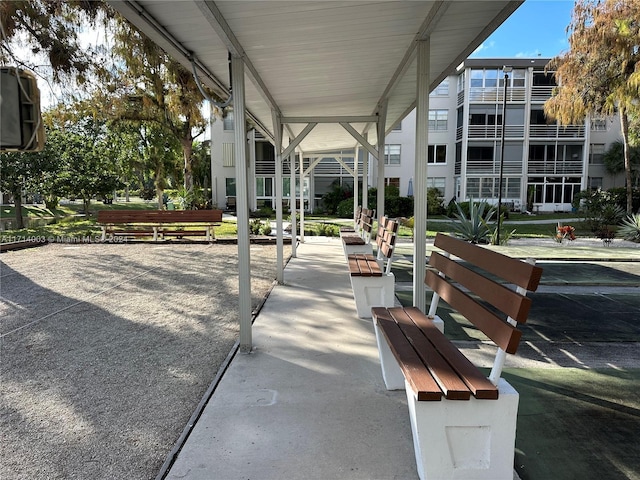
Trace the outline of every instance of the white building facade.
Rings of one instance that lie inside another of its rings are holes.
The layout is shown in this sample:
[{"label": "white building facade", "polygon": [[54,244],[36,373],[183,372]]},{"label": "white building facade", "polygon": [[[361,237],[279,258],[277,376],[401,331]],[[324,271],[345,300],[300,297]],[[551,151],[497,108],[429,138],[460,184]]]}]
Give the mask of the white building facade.
[{"label": "white building facade", "polygon": [[[539,212],[570,211],[572,198],[577,192],[589,188],[624,187],[623,175],[612,176],[606,172],[603,161],[605,151],[621,137],[618,119],[589,119],[582,124],[563,127],[544,118],[543,106],[556,86],[554,77],[544,70],[550,59],[468,59],[430,94],[429,127],[428,187],[439,188],[445,202],[472,199],[497,203],[499,183],[502,176],[502,202],[516,210]],[[321,207],[321,196],[331,189],[334,182],[353,187],[354,179],[347,169],[353,169],[355,152],[351,150],[305,156],[304,170],[309,171],[303,182],[305,210],[313,211]],[[385,140],[385,185],[398,186],[401,196],[412,196],[415,153],[415,109],[389,132]],[[235,197],[235,160],[233,152],[233,121],[230,114],[223,121],[215,122],[212,131],[212,170],[214,201],[219,208],[225,208],[229,198]],[[254,130],[249,130],[248,168],[255,185],[249,187],[249,205],[253,210],[266,206],[275,207],[275,157],[272,146]],[[369,157],[367,178],[369,187],[377,184],[376,160]],[[284,199],[288,203],[290,178],[289,163],[284,161]],[[359,165],[362,173],[363,150],[359,150]],[[506,111],[503,137],[503,110]],[[506,86],[504,66],[508,67]],[[297,193],[301,183],[297,180]]]}]

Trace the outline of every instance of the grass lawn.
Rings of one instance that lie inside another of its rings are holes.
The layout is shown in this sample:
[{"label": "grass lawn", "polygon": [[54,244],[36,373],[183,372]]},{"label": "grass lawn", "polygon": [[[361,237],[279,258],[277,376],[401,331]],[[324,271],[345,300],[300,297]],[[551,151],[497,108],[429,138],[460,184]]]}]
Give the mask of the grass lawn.
[{"label": "grass lawn", "polygon": [[[75,237],[100,235],[100,228],[95,223],[95,213],[100,210],[132,210],[155,209],[157,205],[155,201],[145,201],[133,196],[130,202],[118,202],[111,204],[105,204],[99,201],[92,201],[89,208],[92,215],[88,217],[83,216],[83,204],[79,201],[61,204],[56,208],[51,210],[41,205],[23,205],[23,218],[28,219],[42,219],[36,225],[20,230],[9,230],[2,232],[5,241],[10,237]],[[550,237],[554,235],[557,222],[572,216],[572,214],[546,214],[534,216],[512,213],[509,220],[516,223],[504,225],[507,231],[516,230],[514,237]],[[452,232],[454,220],[442,216],[429,219],[427,223],[427,237],[434,237],[439,232]],[[350,221],[346,219],[338,219],[324,215],[305,215],[305,219],[309,224],[318,223],[335,225],[334,232],[338,235],[339,227]],[[216,237],[233,237],[238,234],[234,222],[223,222],[222,226],[216,228]],[[2,205],[0,212],[0,218],[11,219],[15,218],[15,208],[11,205]],[[398,232],[400,237],[409,238],[413,237],[413,229],[401,225]],[[580,224],[575,223],[577,236],[594,236]],[[530,223],[534,219],[545,223]],[[51,219],[51,224],[46,225],[46,219]],[[318,233],[310,229],[308,234]]]}]

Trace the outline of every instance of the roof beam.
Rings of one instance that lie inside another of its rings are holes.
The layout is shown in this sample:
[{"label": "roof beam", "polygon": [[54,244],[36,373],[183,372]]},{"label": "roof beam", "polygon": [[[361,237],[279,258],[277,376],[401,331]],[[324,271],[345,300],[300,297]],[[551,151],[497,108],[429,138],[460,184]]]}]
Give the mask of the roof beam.
[{"label": "roof beam", "polygon": [[374,115],[369,116],[324,116],[314,117],[316,116],[308,117],[282,117],[282,124],[286,123],[290,124],[297,123],[362,123],[378,122],[378,116]]},{"label": "roof beam", "polygon": [[355,130],[352,125],[342,122],[344,123],[340,123],[343,128],[353,136],[355,140],[367,150],[373,157],[377,159],[379,158],[378,154],[378,150],[371,145],[366,139]]},{"label": "roof beam", "polygon": [[313,129],[317,124],[315,123],[308,123],[299,135],[295,137],[285,149],[282,153],[281,157],[283,158],[289,156],[302,141]]}]

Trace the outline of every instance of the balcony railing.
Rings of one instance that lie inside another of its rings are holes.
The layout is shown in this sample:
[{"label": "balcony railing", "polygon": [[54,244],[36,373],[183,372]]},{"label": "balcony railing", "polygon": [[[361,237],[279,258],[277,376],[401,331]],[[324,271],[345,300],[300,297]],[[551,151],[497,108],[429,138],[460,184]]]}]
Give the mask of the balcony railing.
[{"label": "balcony railing", "polygon": [[581,139],[585,137],[585,129],[584,125],[577,125],[563,126],[556,124],[551,125],[531,125],[529,131],[530,138],[574,138]]},{"label": "balcony railing", "polygon": [[554,86],[533,86],[531,90],[531,102],[544,102],[549,99],[552,95],[553,90]]},{"label": "balcony railing", "polygon": [[528,160],[528,175],[582,175],[583,171],[583,166],[582,161],[571,160],[569,161],[558,161],[552,162],[541,160]]},{"label": "balcony railing", "polygon": [[[504,94],[504,89],[501,87],[472,87],[469,91],[469,98],[470,102],[485,103],[494,103],[503,102]],[[524,102],[526,97],[526,91],[524,87],[513,87],[507,89],[507,102]]]},{"label": "balcony railing", "polygon": [[[479,139],[493,139],[502,138],[502,125],[470,125],[468,128],[468,138]],[[505,125],[505,138],[523,138],[524,136],[525,129],[524,125]]]}]

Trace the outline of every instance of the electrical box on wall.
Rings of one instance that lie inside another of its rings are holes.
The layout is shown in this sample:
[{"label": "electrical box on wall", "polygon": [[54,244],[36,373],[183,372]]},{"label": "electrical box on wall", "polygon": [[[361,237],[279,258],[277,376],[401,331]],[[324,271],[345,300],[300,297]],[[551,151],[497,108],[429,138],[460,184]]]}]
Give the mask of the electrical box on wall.
[{"label": "electrical box on wall", "polygon": [[45,133],[41,115],[40,98],[40,92],[38,88],[35,75],[29,71],[13,67],[0,67],[0,151],[39,151],[43,149],[45,140]]}]

